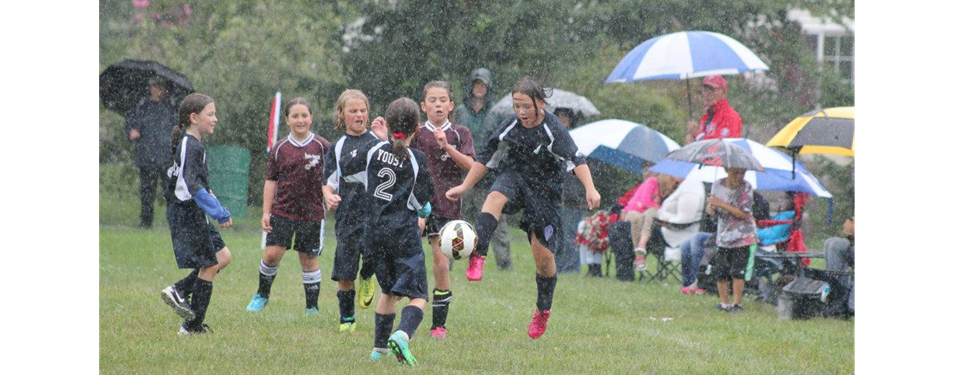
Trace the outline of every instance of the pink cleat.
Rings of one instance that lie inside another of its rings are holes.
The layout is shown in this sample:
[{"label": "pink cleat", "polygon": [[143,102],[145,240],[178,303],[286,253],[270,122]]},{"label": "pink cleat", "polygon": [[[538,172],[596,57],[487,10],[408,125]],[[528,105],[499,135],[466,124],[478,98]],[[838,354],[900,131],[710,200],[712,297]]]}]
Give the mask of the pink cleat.
[{"label": "pink cleat", "polygon": [[466,270],[466,276],[469,281],[480,281],[482,278],[484,264],[486,257],[484,256],[475,255],[471,254],[469,261],[469,264]]},{"label": "pink cleat", "polygon": [[447,332],[445,328],[446,327],[439,327],[432,329],[430,332],[431,336],[440,341],[444,340],[447,338],[446,333]]},{"label": "pink cleat", "polygon": [[534,314],[528,329],[528,334],[530,338],[534,339],[538,338],[544,334],[547,328],[547,324],[550,316],[550,311],[548,310],[541,313],[538,309]]}]

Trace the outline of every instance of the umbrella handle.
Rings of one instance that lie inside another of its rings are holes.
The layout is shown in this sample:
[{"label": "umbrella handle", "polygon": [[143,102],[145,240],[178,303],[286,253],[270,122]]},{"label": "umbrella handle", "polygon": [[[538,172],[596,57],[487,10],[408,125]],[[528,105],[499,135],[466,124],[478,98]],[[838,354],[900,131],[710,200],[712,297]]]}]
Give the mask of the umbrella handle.
[{"label": "umbrella handle", "polygon": [[688,117],[689,121],[693,121],[692,112],[692,101],[690,89],[690,82],[689,78],[687,79],[686,80],[687,91],[688,105]]},{"label": "umbrella handle", "polygon": [[792,165],[792,175],[791,179],[796,179],[796,158],[798,154],[798,150],[796,149],[791,149],[791,153],[792,159],[791,157]]}]

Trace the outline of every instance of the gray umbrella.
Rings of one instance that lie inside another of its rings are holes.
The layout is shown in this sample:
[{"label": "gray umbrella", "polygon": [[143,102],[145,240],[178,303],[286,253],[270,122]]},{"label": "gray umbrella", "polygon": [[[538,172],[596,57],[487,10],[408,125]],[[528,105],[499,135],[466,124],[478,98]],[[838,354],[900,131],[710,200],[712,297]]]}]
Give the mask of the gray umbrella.
[{"label": "gray umbrella", "polygon": [[747,150],[735,144],[730,139],[709,139],[692,143],[672,152],[665,157],[674,160],[709,166],[728,168],[739,168],[764,172],[766,168]]},{"label": "gray umbrella", "polygon": [[[546,99],[550,112],[559,108],[566,108],[575,112],[582,117],[587,117],[601,114],[598,110],[587,98],[571,92],[558,89],[552,89],[552,95]],[[491,112],[508,115],[513,113],[512,95],[508,94],[495,104],[491,110]]]}]

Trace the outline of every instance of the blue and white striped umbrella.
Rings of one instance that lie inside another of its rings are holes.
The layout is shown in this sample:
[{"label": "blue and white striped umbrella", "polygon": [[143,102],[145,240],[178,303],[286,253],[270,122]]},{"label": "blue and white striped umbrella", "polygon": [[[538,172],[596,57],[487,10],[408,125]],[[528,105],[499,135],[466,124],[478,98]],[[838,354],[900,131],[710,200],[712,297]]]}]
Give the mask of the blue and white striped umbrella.
[{"label": "blue and white striped umbrella", "polygon": [[[823,198],[832,198],[832,194],[807,170],[803,166],[800,161],[796,161],[796,176],[792,173],[793,159],[789,156],[752,140],[742,139],[725,139],[749,151],[765,168],[764,172],[748,170],[744,178],[757,190],[805,192]],[[706,182],[711,182],[728,176],[722,167],[702,166],[693,163],[664,159],[651,168],[651,171]]]},{"label": "blue and white striped umbrella", "polygon": [[642,174],[644,162],[654,163],[661,160],[667,153],[680,148],[680,145],[668,137],[641,124],[619,119],[608,119],[589,123],[569,131],[580,152],[589,157],[609,163],[637,174]]},{"label": "blue and white striped umbrella", "polygon": [[719,33],[700,31],[685,31],[659,36],[648,40],[636,47],[625,57],[621,60],[607,79],[606,83],[669,79],[677,80],[714,75],[741,74],[750,71],[770,69],[758,56],[738,41]]}]

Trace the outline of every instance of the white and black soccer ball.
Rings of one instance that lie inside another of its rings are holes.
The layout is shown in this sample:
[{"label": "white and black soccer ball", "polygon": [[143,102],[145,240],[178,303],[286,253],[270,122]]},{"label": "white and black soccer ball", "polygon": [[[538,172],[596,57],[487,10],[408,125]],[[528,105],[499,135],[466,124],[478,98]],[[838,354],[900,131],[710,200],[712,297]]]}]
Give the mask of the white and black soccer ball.
[{"label": "white and black soccer ball", "polygon": [[457,260],[469,257],[475,249],[477,244],[478,239],[474,228],[470,223],[460,220],[455,220],[449,222],[440,229],[440,250],[450,259]]}]

